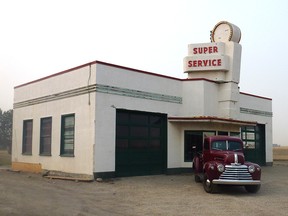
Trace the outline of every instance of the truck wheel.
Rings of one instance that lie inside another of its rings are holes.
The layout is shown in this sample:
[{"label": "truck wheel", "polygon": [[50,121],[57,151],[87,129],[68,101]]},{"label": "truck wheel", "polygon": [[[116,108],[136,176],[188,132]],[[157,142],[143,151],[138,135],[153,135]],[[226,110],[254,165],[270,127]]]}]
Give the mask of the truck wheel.
[{"label": "truck wheel", "polygon": [[258,192],[261,186],[262,185],[246,185],[245,187],[246,191],[250,193],[254,193]]},{"label": "truck wheel", "polygon": [[213,193],[215,189],[215,185],[209,180],[207,175],[205,172],[203,182],[203,186],[204,190],[208,193]]}]

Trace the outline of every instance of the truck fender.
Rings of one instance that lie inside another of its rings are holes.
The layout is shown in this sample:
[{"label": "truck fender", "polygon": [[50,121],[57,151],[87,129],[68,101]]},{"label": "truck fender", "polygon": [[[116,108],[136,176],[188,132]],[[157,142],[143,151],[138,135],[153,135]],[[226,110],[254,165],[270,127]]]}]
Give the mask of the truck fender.
[{"label": "truck fender", "polygon": [[210,179],[211,175],[211,170],[209,170],[211,166],[212,168],[212,166],[215,167],[215,165],[212,161],[212,163],[210,162],[206,162],[203,166],[203,173],[206,173],[209,179],[212,180]]}]

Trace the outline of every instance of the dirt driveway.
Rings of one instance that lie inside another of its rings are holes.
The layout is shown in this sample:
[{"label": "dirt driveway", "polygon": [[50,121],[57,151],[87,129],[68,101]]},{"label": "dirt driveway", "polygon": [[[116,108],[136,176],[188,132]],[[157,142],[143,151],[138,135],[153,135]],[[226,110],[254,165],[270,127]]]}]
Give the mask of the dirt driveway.
[{"label": "dirt driveway", "polygon": [[207,194],[203,189],[201,184],[196,184],[192,174],[178,175],[164,175],[122,178],[101,182],[89,182],[91,183],[69,181],[48,179],[36,174],[11,172],[6,169],[0,169],[0,216],[13,215],[29,216],[40,215],[68,215],[74,216],[95,215],[106,216],[123,215],[127,216],[146,215],[224,215],[257,215],[262,216],[269,215],[288,215],[288,162],[274,164],[273,167],[263,167],[262,182],[262,186],[260,190],[257,194],[249,194],[241,187],[228,187],[220,188],[216,194]]}]

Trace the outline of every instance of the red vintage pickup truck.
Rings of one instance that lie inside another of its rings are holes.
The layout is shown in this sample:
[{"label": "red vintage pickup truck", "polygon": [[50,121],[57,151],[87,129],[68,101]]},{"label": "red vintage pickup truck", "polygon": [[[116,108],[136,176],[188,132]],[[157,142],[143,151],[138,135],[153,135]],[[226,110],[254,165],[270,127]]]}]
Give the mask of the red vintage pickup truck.
[{"label": "red vintage pickup truck", "polygon": [[223,136],[211,136],[204,139],[203,145],[201,151],[195,152],[193,160],[193,168],[196,182],[203,182],[203,186],[205,191],[212,194],[215,190],[216,185],[237,185],[244,186],[247,192],[256,193],[260,189],[261,183],[261,167],[257,164],[245,161],[243,150],[243,143],[241,139],[235,137]]}]

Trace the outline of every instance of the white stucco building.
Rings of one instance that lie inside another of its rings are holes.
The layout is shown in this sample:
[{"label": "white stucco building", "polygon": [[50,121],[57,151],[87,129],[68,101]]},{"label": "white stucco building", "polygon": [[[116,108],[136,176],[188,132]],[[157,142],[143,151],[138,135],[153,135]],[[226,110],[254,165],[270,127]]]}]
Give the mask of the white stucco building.
[{"label": "white stucco building", "polygon": [[50,170],[76,174],[83,174],[96,177],[107,177],[172,173],[192,169],[192,145],[201,145],[204,136],[215,135],[222,135],[241,136],[246,146],[245,153],[246,159],[264,165],[271,165],[273,161],[272,154],[272,100],[265,97],[239,92],[239,86],[241,55],[241,45],[232,41],[201,44],[192,44],[188,46],[188,56],[184,58],[184,71],[187,75],[187,79],[181,79],[152,73],[103,62],[95,61],[15,87],[13,126],[12,169],[33,171]]}]

